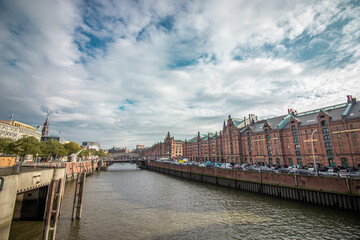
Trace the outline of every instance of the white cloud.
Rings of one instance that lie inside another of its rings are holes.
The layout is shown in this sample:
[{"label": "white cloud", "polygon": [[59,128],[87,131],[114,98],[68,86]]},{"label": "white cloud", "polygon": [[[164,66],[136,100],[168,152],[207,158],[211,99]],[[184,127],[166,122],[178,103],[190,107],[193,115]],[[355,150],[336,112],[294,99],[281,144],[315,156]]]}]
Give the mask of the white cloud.
[{"label": "white cloud", "polygon": [[[82,141],[99,141],[106,147],[117,145],[131,147],[141,143],[149,145],[163,137],[169,130],[177,138],[183,139],[195,135],[197,131],[212,132],[222,129],[222,120],[229,114],[241,118],[251,113],[264,117],[283,114],[291,107],[303,110],[344,102],[346,94],[359,95],[360,91],[357,81],[359,74],[359,17],[355,6],[337,1],[305,1],[301,2],[285,1],[229,1],[225,3],[217,1],[197,1],[174,3],[163,1],[103,1],[95,3],[84,1],[46,1],[32,2],[12,1],[6,3],[6,10],[0,14],[0,49],[1,53],[0,101],[8,103],[0,108],[3,119],[14,110],[21,121],[42,123],[48,109],[52,110],[51,121],[51,131],[60,132],[69,140]],[[317,50],[317,44],[329,44],[327,52],[312,56],[310,49]],[[348,18],[344,26],[328,26]],[[330,68],[326,64],[331,60],[336,67]],[[90,41],[98,41],[99,46]]]}]

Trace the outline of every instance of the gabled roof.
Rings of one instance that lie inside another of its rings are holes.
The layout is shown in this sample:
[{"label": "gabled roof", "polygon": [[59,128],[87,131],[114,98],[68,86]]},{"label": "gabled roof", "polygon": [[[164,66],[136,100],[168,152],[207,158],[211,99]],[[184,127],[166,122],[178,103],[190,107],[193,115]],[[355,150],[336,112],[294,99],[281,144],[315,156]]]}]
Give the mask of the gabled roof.
[{"label": "gabled roof", "polygon": [[197,142],[197,136],[194,137],[187,141],[187,142],[194,143],[192,142]]},{"label": "gabled roof", "polygon": [[236,128],[242,127],[243,124],[244,126],[244,119],[232,118],[232,122],[233,122]]},{"label": "gabled roof", "polygon": [[281,129],[283,129],[289,122],[291,118],[293,118],[298,121],[300,120],[298,119],[291,113],[287,114],[289,115],[286,115],[285,119],[284,117],[283,120],[278,124],[278,128]]},{"label": "gabled roof", "polygon": [[208,135],[206,134],[200,134],[200,140],[203,141],[208,139]]}]

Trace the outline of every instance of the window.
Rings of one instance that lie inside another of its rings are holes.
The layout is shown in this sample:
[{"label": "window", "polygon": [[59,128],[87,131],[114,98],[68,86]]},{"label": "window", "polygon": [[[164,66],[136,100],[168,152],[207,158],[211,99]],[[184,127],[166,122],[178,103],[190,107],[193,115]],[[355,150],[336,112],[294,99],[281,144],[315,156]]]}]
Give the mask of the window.
[{"label": "window", "polygon": [[357,146],[358,145],[357,140],[353,140],[354,147],[355,146]]},{"label": "window", "polygon": [[290,166],[293,166],[293,162],[291,158],[289,158],[288,161]]},{"label": "window", "polygon": [[339,139],[341,139],[341,134],[339,132],[337,135],[338,140]]},{"label": "window", "polygon": [[302,166],[303,164],[300,158],[298,158],[297,161],[297,165]]},{"label": "window", "polygon": [[348,162],[347,158],[341,158],[342,167],[348,167]]},{"label": "window", "polygon": [[356,138],[356,133],[354,132],[352,132],[352,137],[355,138]]},{"label": "window", "polygon": [[350,125],[350,129],[353,129],[353,125],[351,123]]},{"label": "window", "polygon": [[328,156],[333,156],[333,154],[332,150],[328,150],[326,151]]},{"label": "window", "polygon": [[327,121],[322,121],[321,124],[322,127],[327,127],[328,126]]}]

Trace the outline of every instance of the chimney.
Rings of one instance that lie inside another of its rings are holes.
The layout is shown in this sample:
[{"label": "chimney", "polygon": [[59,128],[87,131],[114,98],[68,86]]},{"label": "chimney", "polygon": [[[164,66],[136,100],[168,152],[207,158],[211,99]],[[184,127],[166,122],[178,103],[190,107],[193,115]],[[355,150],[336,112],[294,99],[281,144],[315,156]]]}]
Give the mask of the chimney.
[{"label": "chimney", "polygon": [[353,104],[356,103],[356,98],[353,98],[352,95],[347,95],[347,102],[348,104],[351,103]]}]

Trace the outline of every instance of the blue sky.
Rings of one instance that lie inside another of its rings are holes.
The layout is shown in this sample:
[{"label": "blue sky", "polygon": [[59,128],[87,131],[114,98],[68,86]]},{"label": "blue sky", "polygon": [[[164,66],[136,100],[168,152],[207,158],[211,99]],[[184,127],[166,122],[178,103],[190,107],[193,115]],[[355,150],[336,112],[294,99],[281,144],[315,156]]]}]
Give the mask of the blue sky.
[{"label": "blue sky", "polygon": [[51,112],[50,123],[50,134],[59,134],[71,141],[99,141],[104,148],[115,146],[132,148],[137,144],[150,145],[164,137],[168,131],[178,139],[189,139],[199,131],[203,133],[219,131],[228,114],[240,119],[252,112],[260,118],[286,114],[288,108],[295,108],[299,112],[344,102],[348,94],[360,98],[360,1],[152,1],[63,1],[0,1],[0,119],[7,119],[14,113],[14,119],[34,126],[42,125],[49,108]]}]

